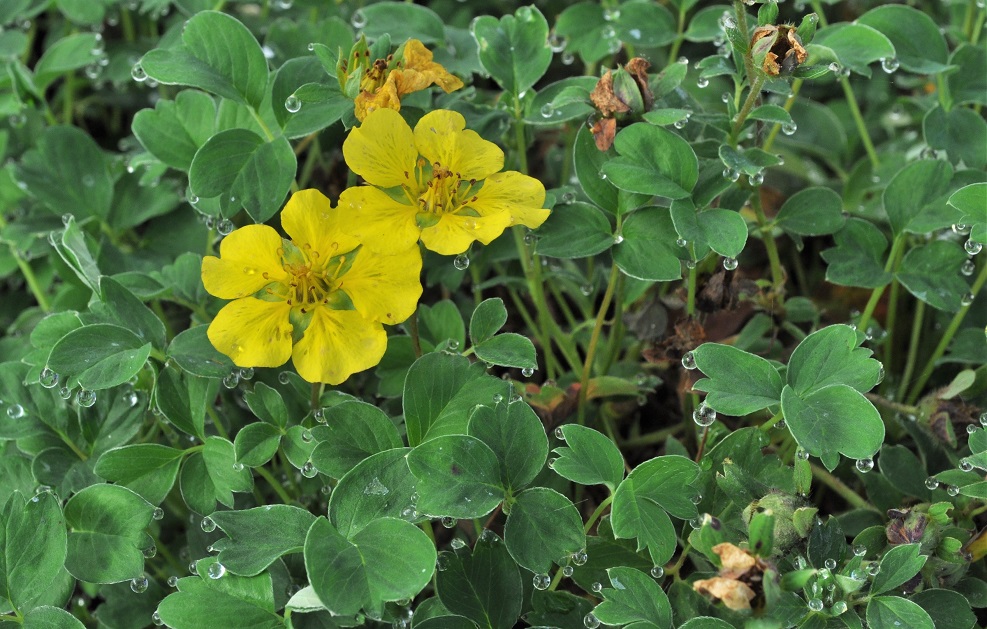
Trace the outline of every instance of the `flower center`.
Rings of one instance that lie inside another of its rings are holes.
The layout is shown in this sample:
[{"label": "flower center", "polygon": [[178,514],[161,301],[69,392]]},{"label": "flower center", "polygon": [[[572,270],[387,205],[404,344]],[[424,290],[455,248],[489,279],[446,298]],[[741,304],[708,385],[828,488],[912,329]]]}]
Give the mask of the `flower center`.
[{"label": "flower center", "polygon": [[328,304],[333,299],[332,294],[341,288],[343,283],[340,278],[350,266],[347,262],[348,257],[354,257],[349,253],[333,257],[325,262],[321,261],[319,252],[315,251],[307,244],[300,249],[292,243],[286,243],[286,247],[279,250],[282,260],[282,268],[288,275],[287,280],[276,288],[268,288],[266,292],[286,300],[288,305],[299,308],[302,315],[318,304]]},{"label": "flower center", "polygon": [[464,180],[459,173],[454,173],[437,162],[430,165],[426,163],[424,159],[419,159],[415,174],[420,192],[418,198],[419,212],[436,215],[450,213],[455,213],[465,205],[476,200],[475,192],[478,182],[474,179]]},{"label": "flower center", "polygon": [[375,93],[386,82],[386,78],[390,71],[388,67],[392,60],[392,55],[388,55],[387,59],[377,59],[366,69],[360,83],[360,90],[364,92]]}]

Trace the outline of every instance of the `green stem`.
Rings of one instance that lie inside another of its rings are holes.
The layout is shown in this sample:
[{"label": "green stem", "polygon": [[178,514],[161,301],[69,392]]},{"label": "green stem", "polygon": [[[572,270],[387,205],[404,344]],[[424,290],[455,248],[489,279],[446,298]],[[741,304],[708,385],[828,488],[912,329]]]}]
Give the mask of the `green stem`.
[{"label": "green stem", "polygon": [[83,452],[65,433],[57,429],[53,429],[67,447],[81,459],[79,460],[85,461],[88,459],[88,455]]},{"label": "green stem", "polygon": [[[27,284],[39,307],[46,313],[50,312],[51,306],[35,275],[33,270],[28,262],[23,259],[13,244],[9,244],[10,254],[15,260]],[[0,230],[5,230],[8,224],[4,217],[0,214]]]},{"label": "green stem", "polygon": [[818,17],[818,24],[819,28],[825,28],[828,26],[828,22],[824,15],[823,8],[821,4],[820,0],[811,0],[810,4]]},{"label": "green stem", "polygon": [[584,525],[584,533],[588,534],[596,522],[604,512],[608,506],[613,502],[614,495],[612,494],[605,499],[604,499],[598,507],[594,511]]},{"label": "green stem", "polygon": [[758,74],[751,84],[750,91],[741,108],[738,113],[731,131],[730,140],[731,145],[736,147],[742,127],[748,116],[760,98],[760,91],[765,79],[763,75]]},{"label": "green stem", "polygon": [[899,403],[886,399],[883,395],[868,392],[864,394],[869,400],[877,406],[881,406],[890,410],[908,415],[917,415],[919,411],[917,407]]},{"label": "green stem", "polygon": [[544,353],[547,373],[550,380],[557,377],[557,365],[552,346],[552,337],[549,331],[551,316],[547,309],[542,278],[540,262],[532,254],[529,258],[529,252],[522,233],[523,227],[517,226],[513,231],[516,246],[521,264],[536,311],[537,326],[532,328],[542,347]]},{"label": "green stem", "polygon": [[922,300],[918,300],[913,320],[912,330],[907,354],[905,367],[901,379],[897,394],[897,399],[904,399],[914,370],[923,327],[925,304]]},{"label": "green stem", "polygon": [[872,165],[872,170],[875,171],[880,167],[880,161],[874,146],[870,137],[857,100],[847,77],[840,77],[839,81],[844,92],[846,99],[859,134]]},{"label": "green stem", "polygon": [[667,438],[674,435],[683,430],[684,424],[676,424],[675,426],[630,438],[623,441],[619,444],[621,448],[636,447],[660,444],[667,440]]},{"label": "green stem", "polygon": [[324,389],[324,385],[320,383],[313,383],[311,384],[310,397],[310,409],[315,412],[320,406],[321,395]]},{"label": "green stem", "polygon": [[811,469],[814,477],[819,479],[825,485],[845,500],[850,506],[857,508],[878,511],[878,509],[865,500],[856,492],[848,486],[841,480],[817,464],[810,462]]},{"label": "green stem", "polygon": [[[797,79],[793,81],[791,88],[792,92],[783,106],[786,112],[790,112],[796,100],[803,83],[803,79]],[[782,126],[781,124],[777,123],[772,126],[762,147],[766,152],[770,150]]]},{"label": "green stem", "polygon": [[294,501],[290,495],[289,496],[283,487],[268,470],[263,467],[252,468],[258,475],[262,477],[275,492],[284,504],[292,504]]},{"label": "green stem", "polygon": [[[874,288],[857,325],[859,330],[865,331],[872,315],[887,285]],[[905,241],[904,235],[900,234],[895,238],[884,269],[886,273],[892,273],[896,270],[898,254],[904,245]]]},{"label": "green stem", "polygon": [[774,415],[760,426],[760,430],[763,432],[767,432],[771,430],[777,423],[784,419],[784,417],[781,411],[780,411]]},{"label": "green stem", "polygon": [[614,294],[619,272],[618,268],[615,263],[611,269],[607,287],[601,302],[587,349],[584,365],[582,370],[578,400],[578,423],[581,425],[585,423],[585,417],[588,387],[594,359],[599,339],[609,306]]},{"label": "green stem", "polygon": [[769,224],[762,207],[759,188],[754,188],[751,199],[751,205],[755,213],[757,221],[761,231],[763,242],[769,259],[773,288],[777,290],[784,287],[785,279],[776,242],[773,233],[772,226]]},{"label": "green stem", "polygon": [[[937,362],[942,356],[958,330],[965,316],[973,302],[960,308],[952,319],[941,337],[939,342],[918,378],[907,400],[907,404],[914,404],[934,370]],[[987,280],[987,264],[983,264],[979,275],[971,288],[971,293],[975,298]]]},{"label": "green stem", "polygon": [[[693,318],[695,314],[695,302],[697,287],[697,262],[691,259],[688,268],[687,291],[687,302],[686,315]],[[689,247],[690,251],[690,257],[694,257],[694,246],[690,243]]]},{"label": "green stem", "polygon": [[684,3],[679,7],[676,37],[673,43],[668,56],[668,62],[670,63],[676,60],[682,43],[684,39],[684,35],[686,20],[686,9]]},{"label": "green stem", "polygon": [[252,106],[248,106],[248,110],[253,118],[257,123],[263,132],[265,136],[268,141],[273,141],[275,137],[269,128],[258,113]]},{"label": "green stem", "polygon": [[411,315],[408,320],[409,326],[409,331],[411,338],[413,348],[416,358],[419,358],[424,354],[421,346],[417,314],[417,308]]},{"label": "green stem", "polygon": [[229,441],[229,436],[226,430],[212,405],[207,403],[206,407],[206,411],[213,423],[219,436]]},{"label": "green stem", "polygon": [[[896,326],[897,312],[897,308],[900,291],[900,285],[896,278],[892,279],[888,302],[888,310],[884,328],[885,332],[886,347],[882,357],[882,361],[890,366],[895,364],[894,359],[894,330]],[[881,383],[881,389],[882,393],[890,384],[891,380],[887,379]]]}]

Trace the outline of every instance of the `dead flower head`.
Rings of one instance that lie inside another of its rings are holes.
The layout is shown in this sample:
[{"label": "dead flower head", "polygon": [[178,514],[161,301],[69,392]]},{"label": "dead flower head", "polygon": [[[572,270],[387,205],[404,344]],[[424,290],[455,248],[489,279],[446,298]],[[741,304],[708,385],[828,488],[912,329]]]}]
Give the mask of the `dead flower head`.
[{"label": "dead flower head", "polygon": [[701,594],[708,594],[721,601],[731,610],[747,610],[751,608],[751,601],[757,596],[751,585],[761,582],[765,566],[762,561],[753,556],[749,552],[730,543],[720,543],[711,549],[720,557],[721,567],[718,576],[694,582],[693,589]]},{"label": "dead flower head", "polygon": [[592,127],[595,142],[599,150],[604,151],[609,149],[616,133],[617,123],[615,116],[625,114],[638,115],[650,109],[653,103],[653,95],[648,85],[647,70],[651,65],[648,61],[639,57],[634,57],[625,66],[614,71],[607,70],[600,79],[590,95],[591,100],[601,115],[594,123]]},{"label": "dead flower head", "polygon": [[751,51],[756,64],[769,76],[787,75],[792,73],[796,67],[806,61],[807,53],[795,27],[788,25],[769,25],[756,28],[751,41]]}]

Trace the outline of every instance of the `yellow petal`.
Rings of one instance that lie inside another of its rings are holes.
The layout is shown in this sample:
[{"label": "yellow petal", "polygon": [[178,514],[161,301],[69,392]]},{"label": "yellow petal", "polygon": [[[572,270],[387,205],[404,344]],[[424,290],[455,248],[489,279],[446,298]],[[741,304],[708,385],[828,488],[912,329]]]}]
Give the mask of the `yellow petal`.
[{"label": "yellow petal", "polygon": [[282,247],[282,239],[273,228],[263,225],[248,225],[232,232],[220,242],[220,259],[209,255],[203,259],[201,275],[205,288],[210,294],[223,299],[236,299],[254,294],[270,282],[283,280],[286,276],[278,250]]},{"label": "yellow petal", "polygon": [[484,244],[488,244],[503,233],[505,228],[509,226],[511,218],[507,212],[478,217],[444,214],[435,225],[422,230],[421,239],[426,248],[442,255],[455,255],[465,252],[473,241],[478,240]]},{"label": "yellow petal", "polygon": [[339,229],[350,234],[375,251],[385,251],[404,250],[419,239],[420,230],[415,221],[416,207],[397,202],[385,193],[371,186],[350,187],[341,194],[338,205]]},{"label": "yellow petal", "polygon": [[423,261],[417,243],[400,252],[392,253],[377,253],[365,248],[358,253],[350,268],[341,278],[340,288],[349,296],[356,310],[369,319],[392,325],[402,322],[410,316],[415,309],[422,292],[420,276]]},{"label": "yellow petal", "polygon": [[355,100],[355,115],[359,121],[363,121],[369,113],[377,109],[384,108],[388,108],[396,111],[400,111],[400,102],[399,89],[397,85],[397,77],[392,78],[393,72],[387,76],[385,84],[373,92],[363,91],[359,94]]},{"label": "yellow petal", "polygon": [[395,187],[412,182],[418,155],[412,130],[397,111],[382,107],[368,113],[362,125],[352,129],[343,144],[344,159],[350,168],[371,184],[385,188]]},{"label": "yellow petal", "polygon": [[[405,69],[400,75],[399,86],[399,92],[403,94],[422,89],[432,83],[437,84],[447,93],[463,87],[463,82],[457,77],[451,74],[441,65],[433,61],[433,53],[424,46],[421,41],[414,39],[409,39],[405,46],[403,54]],[[428,81],[423,85],[414,90],[400,91],[400,89],[405,87],[405,81],[409,81],[417,85],[419,81]],[[412,76],[413,72],[419,76]]]},{"label": "yellow petal", "polygon": [[341,383],[354,373],[367,369],[379,363],[386,348],[386,335],[381,324],[367,319],[355,310],[334,310],[324,307],[318,307],[313,312],[311,322],[292,352],[293,362],[299,374],[309,382],[336,385]]},{"label": "yellow petal", "polygon": [[506,212],[513,218],[513,224],[521,224],[533,229],[541,225],[547,218],[550,212],[543,208],[545,200],[545,190],[543,184],[538,180],[515,171],[493,174],[486,179],[482,188],[476,195],[476,200],[465,205],[483,216]]},{"label": "yellow petal", "polygon": [[208,339],[218,351],[230,357],[234,364],[241,367],[275,367],[284,364],[291,355],[293,328],[289,321],[290,306],[283,301],[271,302],[249,297],[228,303],[217,315],[207,330]]},{"label": "yellow petal", "polygon": [[[282,225],[292,240],[314,263],[325,262],[333,256],[356,248],[360,243],[355,237],[341,229],[338,210],[332,208],[330,200],[317,190],[312,188],[293,193],[281,215]],[[310,251],[318,252],[319,256],[311,256]]]},{"label": "yellow petal", "polygon": [[502,169],[504,162],[504,152],[496,145],[483,139],[473,130],[465,130],[465,118],[457,112],[448,110],[437,110],[424,115],[415,126],[414,140],[418,150],[431,164],[437,162],[445,168],[467,180],[472,179],[481,180]]}]

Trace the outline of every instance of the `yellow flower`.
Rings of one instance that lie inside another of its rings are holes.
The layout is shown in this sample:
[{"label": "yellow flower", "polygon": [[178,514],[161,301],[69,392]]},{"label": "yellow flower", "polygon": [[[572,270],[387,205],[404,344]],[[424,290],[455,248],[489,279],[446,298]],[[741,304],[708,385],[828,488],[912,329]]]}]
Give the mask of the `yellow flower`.
[{"label": "yellow flower", "polygon": [[457,77],[451,74],[441,65],[433,61],[433,54],[418,39],[410,39],[404,46],[402,58],[395,60],[390,56],[386,59],[378,59],[364,69],[364,74],[360,81],[360,92],[355,99],[355,116],[362,122],[371,111],[382,108],[400,110],[400,99],[404,95],[425,89],[434,83],[448,93],[463,87],[463,82]]},{"label": "yellow flower", "polygon": [[283,239],[273,228],[265,225],[251,225],[233,231],[220,243],[220,257],[206,256],[203,261],[202,278],[207,291],[218,298],[235,300],[223,307],[208,328],[208,337],[215,348],[241,367],[275,367],[284,364],[290,356],[299,374],[308,381],[339,384],[353,374],[378,364],[386,347],[386,334],[381,323],[398,324],[412,314],[423,291],[420,283],[421,255],[416,245],[393,249],[387,255],[363,248],[360,241],[340,228],[339,213],[324,195],[314,189],[294,193],[282,213],[282,226],[291,239]]},{"label": "yellow flower", "polygon": [[463,254],[475,240],[487,244],[496,238],[509,226],[518,224],[537,229],[548,216],[550,210],[544,209],[545,190],[540,181],[515,171],[501,172],[505,157],[500,148],[465,127],[465,119],[457,111],[437,110],[422,117],[413,131],[398,112],[388,109],[380,109],[371,113],[361,126],[352,130],[342,146],[346,163],[370,185],[348,188],[340,196],[339,207],[346,229],[374,248],[403,247],[420,239],[426,248],[443,255]]}]

